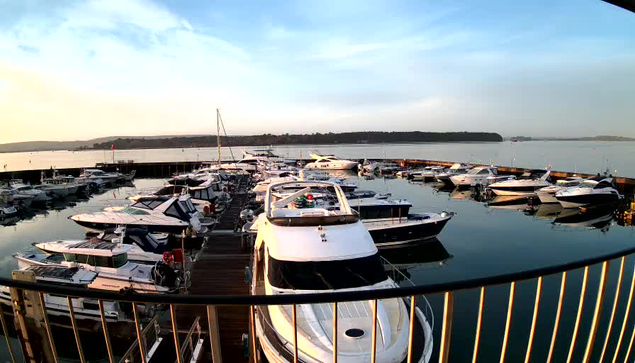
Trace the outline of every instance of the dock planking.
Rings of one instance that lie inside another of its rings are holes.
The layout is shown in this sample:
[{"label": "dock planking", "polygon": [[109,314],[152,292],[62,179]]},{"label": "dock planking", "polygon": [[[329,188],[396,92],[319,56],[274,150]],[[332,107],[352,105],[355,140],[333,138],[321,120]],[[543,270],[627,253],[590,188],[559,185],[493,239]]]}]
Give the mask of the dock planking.
[{"label": "dock planking", "polygon": [[[188,293],[199,295],[249,295],[249,284],[245,282],[245,268],[250,262],[251,252],[242,248],[240,233],[228,233],[216,234],[212,233],[198,254],[191,273],[191,285]],[[224,362],[248,362],[249,358],[245,356],[242,335],[249,332],[249,308],[245,306],[217,306],[219,325],[221,349]],[[240,212],[246,201],[247,180],[245,177],[240,183],[229,207],[221,217],[216,228],[220,230],[234,230]],[[202,329],[208,333],[206,306],[179,306],[176,311],[178,328],[182,331],[189,328],[197,316],[199,316]],[[205,352],[204,361],[211,362],[209,338],[205,344]]]}]

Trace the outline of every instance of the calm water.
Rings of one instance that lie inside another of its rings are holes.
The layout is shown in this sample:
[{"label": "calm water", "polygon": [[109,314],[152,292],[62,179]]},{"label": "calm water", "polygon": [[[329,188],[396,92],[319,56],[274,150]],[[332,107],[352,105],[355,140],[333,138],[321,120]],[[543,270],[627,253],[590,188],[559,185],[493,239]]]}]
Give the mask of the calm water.
[{"label": "calm water", "polygon": [[[331,153],[344,158],[405,158],[486,163],[491,161],[497,165],[518,166],[530,168],[543,168],[551,164],[554,170],[596,173],[610,168],[611,173],[622,176],[635,177],[635,166],[631,159],[635,146],[633,142],[581,142],[531,141],[533,142],[466,143],[375,144],[371,145],[324,145],[278,146],[273,148],[276,154],[291,158],[309,158],[309,150],[318,150],[324,153]],[[54,152],[33,152],[0,154],[0,171],[6,163],[7,170],[38,169],[56,167],[90,167],[99,162],[113,162],[113,153],[109,151],[56,151]],[[134,160],[139,162],[216,160],[217,156],[217,148],[192,148],[186,149],[133,150],[119,150],[114,152],[114,160]],[[222,148],[222,159],[231,159],[230,148]],[[241,148],[236,146],[232,149],[235,157],[241,158]]]},{"label": "calm water", "polygon": [[[635,243],[635,235],[632,228],[619,226],[610,217],[594,216],[594,221],[588,222],[570,217],[575,223],[553,223],[560,210],[539,209],[537,213],[527,212],[525,205],[498,208],[470,199],[471,192],[438,191],[431,185],[409,183],[399,179],[360,180],[360,188],[392,193],[393,197],[409,199],[414,205],[413,212],[438,211],[451,211],[456,213],[436,242],[404,250],[392,250],[384,254],[388,259],[402,267],[415,283],[424,284],[474,278],[573,261],[626,248]],[[46,210],[34,211],[28,220],[13,221],[14,225],[0,226],[0,275],[7,276],[17,266],[11,256],[15,251],[32,251],[31,242],[68,238],[81,238],[85,231],[66,218],[79,212],[96,211],[108,206],[126,204],[125,198],[140,189],[162,185],[162,180],[141,179],[134,182],[134,186],[123,187],[83,200],[66,201]],[[481,362],[499,361],[509,285],[486,290],[482,341],[479,354]],[[471,360],[479,290],[457,292],[451,354],[451,362],[463,362]],[[512,362],[521,361],[524,357],[533,306],[536,281],[517,283],[507,361]],[[544,361],[548,349],[558,295],[560,275],[544,279],[540,318],[534,344],[533,362]],[[554,361],[559,362],[566,358],[578,302],[582,272],[575,271],[569,274],[559,337]],[[598,266],[591,268],[579,340],[575,350],[574,361],[578,361],[585,345],[597,289],[599,270]],[[610,312],[618,269],[618,263],[611,266],[604,308],[606,316]],[[438,345],[443,308],[441,296],[429,296],[436,316],[435,339]],[[629,257],[626,264],[622,289],[622,301],[626,297],[630,280],[633,276],[634,261]],[[91,349],[91,354],[97,358],[103,348],[100,343]],[[607,328],[604,321],[597,333],[602,342]],[[626,302],[621,301],[616,321],[620,322]],[[634,322],[630,319],[626,334],[631,334]],[[617,337],[618,324],[613,330],[611,344]],[[6,354],[6,347],[0,343],[0,350]]]}]

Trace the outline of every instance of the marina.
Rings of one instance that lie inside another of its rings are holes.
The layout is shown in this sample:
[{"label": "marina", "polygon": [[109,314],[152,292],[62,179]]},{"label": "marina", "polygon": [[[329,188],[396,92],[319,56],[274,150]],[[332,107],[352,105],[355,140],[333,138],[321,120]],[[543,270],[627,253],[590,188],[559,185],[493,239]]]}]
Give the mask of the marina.
[{"label": "marina", "polygon": [[[296,164],[275,164],[275,172],[265,172],[269,164],[261,160],[256,175],[235,170],[232,177],[211,177],[221,181],[218,187],[210,187],[210,193],[220,194],[226,188],[231,196],[224,204],[207,195],[206,202],[195,207],[215,219],[199,236],[182,239],[178,233],[164,242],[173,248],[185,246],[188,268],[187,296],[248,296],[247,270],[253,277],[251,248],[256,239],[256,230],[248,223],[257,217],[259,203],[250,191],[259,179],[272,177],[270,185],[286,181],[285,193],[296,208],[313,210],[313,204],[328,200],[328,188],[307,195],[293,178],[281,175],[281,169],[292,175],[301,174],[316,180],[310,183],[334,183],[348,186],[352,191],[346,193],[354,214],[359,215],[386,261],[384,267],[391,278],[401,286],[434,286],[489,278],[566,264],[630,248],[633,231],[623,211],[628,202],[589,208],[566,209],[557,203],[541,204],[537,196],[497,196],[484,185],[460,188],[439,181],[425,182],[408,179],[407,174],[419,168],[422,163],[402,160],[378,161],[383,164],[395,164],[390,173],[376,169],[376,173],[336,170],[321,171],[316,174],[299,173]],[[159,178],[145,178],[144,166],[135,163],[137,175],[134,181],[123,181],[93,194],[53,199],[44,204],[22,207],[19,216],[3,220],[0,236],[11,243],[2,246],[5,255],[34,253],[33,242],[58,239],[77,239],[86,232],[69,217],[77,214],[126,209],[127,205],[145,200],[152,190],[159,190],[173,175],[189,173],[200,164],[162,165],[161,170],[169,170]],[[217,306],[211,310],[202,305],[177,305],[173,306],[173,315],[165,308],[153,308],[163,333],[163,341],[169,341],[171,331],[200,326],[202,339],[206,342],[200,349],[200,360],[207,361],[216,353],[226,361],[238,362],[254,360],[250,306]],[[521,283],[516,286],[515,325],[507,327],[495,311],[508,302],[505,286],[492,287],[487,296],[488,310],[478,312],[478,297],[474,290],[458,292],[454,298],[468,305],[454,312],[452,346],[469,346],[475,314],[488,314],[493,331],[481,337],[480,359],[487,361],[500,355],[498,327],[520,336],[527,333],[521,311],[532,311],[531,284]],[[447,309],[447,295],[428,295],[430,318],[440,322],[439,312]],[[435,347],[429,353],[431,360],[439,359],[443,329],[431,323],[430,328]],[[521,338],[510,340],[506,353],[508,359],[517,360],[526,352]],[[427,235],[418,235],[416,231],[401,232],[410,225],[428,222],[441,228]],[[558,295],[558,278],[544,278],[542,293],[545,297]],[[549,346],[549,336],[535,336],[535,355],[546,354],[539,346]],[[134,344],[136,333],[131,327],[119,329],[126,344]],[[464,361],[470,357],[468,350],[451,350],[451,361]],[[18,267],[13,259],[9,259],[0,272],[7,277]],[[577,271],[572,271],[568,285],[578,285],[583,280]],[[89,343],[93,355],[100,349],[107,358],[104,345]],[[547,298],[541,311],[553,311],[555,302]],[[566,349],[566,342],[556,342],[556,357]],[[598,279],[596,269],[590,269],[587,285]],[[572,320],[563,317],[561,329],[570,331]],[[118,164],[119,173],[125,174],[132,165]],[[112,165],[98,165],[105,170],[114,170]],[[64,174],[71,175],[80,170],[64,170]],[[426,300],[419,299],[417,306],[423,308]],[[381,237],[372,231],[383,227]],[[216,200],[213,213],[207,206]],[[85,334],[100,335],[94,328]],[[188,188],[180,188],[176,193],[187,193]],[[212,352],[208,349],[209,345],[221,348]],[[615,288],[609,278],[607,288]],[[628,190],[627,184],[622,183],[620,189]],[[445,218],[441,224],[434,218]],[[608,324],[605,316],[600,324]],[[73,351],[65,353],[72,359]],[[453,164],[436,163],[448,167]]]}]

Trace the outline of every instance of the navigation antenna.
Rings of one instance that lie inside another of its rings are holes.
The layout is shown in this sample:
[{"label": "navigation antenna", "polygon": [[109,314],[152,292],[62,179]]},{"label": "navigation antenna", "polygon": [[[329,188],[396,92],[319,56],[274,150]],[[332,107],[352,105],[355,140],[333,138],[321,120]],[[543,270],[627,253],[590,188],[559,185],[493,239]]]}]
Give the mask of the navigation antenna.
[{"label": "navigation antenna", "polygon": [[[226,139],[228,136],[225,129],[219,109],[216,109],[217,113],[217,135],[218,157],[218,162],[220,166],[221,160],[221,149],[220,128],[222,127],[224,135],[225,135]],[[231,147],[228,143],[228,145],[232,159],[233,160],[235,160],[235,158]]]}]

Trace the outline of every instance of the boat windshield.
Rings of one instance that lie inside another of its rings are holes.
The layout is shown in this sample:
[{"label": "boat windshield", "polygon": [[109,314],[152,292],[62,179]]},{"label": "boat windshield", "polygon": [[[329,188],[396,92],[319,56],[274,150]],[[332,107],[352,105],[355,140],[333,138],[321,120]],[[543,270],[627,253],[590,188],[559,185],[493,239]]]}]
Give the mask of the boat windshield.
[{"label": "boat windshield", "polygon": [[598,183],[590,182],[581,182],[578,187],[581,188],[594,188],[597,184]]},{"label": "boat windshield", "polygon": [[135,208],[129,206],[119,211],[116,212],[121,213],[123,213],[135,215],[147,215],[150,213],[146,211],[141,209]]},{"label": "boat windshield", "polygon": [[472,169],[467,172],[468,175],[475,175],[479,174],[483,171],[485,171],[486,173],[486,169],[474,168],[476,169]]},{"label": "boat windshield", "polygon": [[268,258],[268,279],[271,285],[283,289],[306,290],[327,290],[352,288],[372,285],[386,280],[387,276],[378,253],[370,256],[354,259],[334,261],[302,261],[304,262],[278,260],[272,257]]}]

